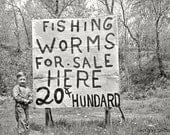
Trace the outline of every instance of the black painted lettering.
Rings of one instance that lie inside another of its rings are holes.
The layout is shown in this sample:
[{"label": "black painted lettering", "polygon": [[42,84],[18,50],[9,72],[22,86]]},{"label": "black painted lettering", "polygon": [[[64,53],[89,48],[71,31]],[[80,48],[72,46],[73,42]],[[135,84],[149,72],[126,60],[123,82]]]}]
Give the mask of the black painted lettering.
[{"label": "black painted lettering", "polygon": [[110,44],[108,45],[104,45],[105,48],[109,50],[109,49],[113,49],[115,47],[115,43],[112,42],[114,41],[113,38],[109,40],[110,35],[111,36],[114,37],[116,36],[112,33],[108,33],[105,38],[106,42]]},{"label": "black painted lettering", "polygon": [[65,69],[64,72],[64,89],[65,87],[68,88],[73,86],[69,84],[66,83],[70,80],[70,79],[67,74],[68,72],[72,72],[72,70],[70,69]]},{"label": "black painted lettering", "polygon": [[80,81],[83,81],[84,82],[84,86],[89,87],[89,85],[87,83],[88,77],[88,73],[87,72],[82,70],[78,70],[77,73],[77,87],[78,89],[80,85]]},{"label": "black painted lettering", "polygon": [[44,66],[50,67],[52,64],[52,60],[50,59],[45,59],[44,64],[46,65]]},{"label": "black painted lettering", "polygon": [[52,71],[48,70],[48,87],[50,87],[51,81],[51,72]]},{"label": "black painted lettering", "polygon": [[94,105],[94,100],[93,95],[88,95],[87,93],[87,106],[89,107],[93,107]]},{"label": "black painted lettering", "polygon": [[96,26],[99,31],[101,26],[101,21],[102,20],[98,19],[98,23],[96,19],[91,19],[92,31],[96,30],[95,29]]},{"label": "black painted lettering", "polygon": [[87,58],[85,57],[84,56],[83,65],[82,67],[85,68],[86,64],[90,69],[91,67],[91,66]]},{"label": "black painted lettering", "polygon": [[78,95],[77,93],[75,98],[74,96],[76,95],[72,94],[72,103],[73,107],[79,107]]},{"label": "black painted lettering", "polygon": [[110,30],[113,26],[112,27],[112,22],[108,22],[109,20],[112,21],[114,19],[112,17],[108,17],[104,20],[103,27],[105,30]]},{"label": "black painted lettering", "polygon": [[[54,93],[54,98],[56,103],[58,104],[62,103],[62,102],[64,98],[64,93],[63,89],[59,88],[57,88]],[[59,94],[57,93],[60,93],[60,97],[58,96]]]},{"label": "black painted lettering", "polygon": [[38,39],[36,39],[36,41],[42,54],[44,54],[46,50],[46,49],[51,53],[53,50],[56,39],[57,38],[53,38],[52,43],[50,48],[47,44],[44,46],[44,47],[43,49]]},{"label": "black painted lettering", "polygon": [[110,64],[109,56],[110,58],[111,54],[105,54],[105,67],[114,67],[112,66],[114,65]]},{"label": "black painted lettering", "polygon": [[94,37],[96,38],[92,39],[91,37],[87,36],[87,52],[90,52],[90,48],[91,42],[93,44],[97,43],[97,48],[99,52],[100,50],[100,36],[98,35]]},{"label": "black painted lettering", "polygon": [[54,23],[52,23],[52,31],[54,31]]},{"label": "black painted lettering", "polygon": [[[96,56],[92,57],[94,58],[94,66],[96,69],[104,67],[101,65],[102,66],[97,65],[97,63]],[[100,61],[99,59],[98,63]]]},{"label": "black painted lettering", "polygon": [[[71,20],[71,32],[75,31],[74,30],[75,27],[77,32],[79,32],[80,27],[79,22],[79,21],[80,20]],[[73,23],[76,21],[76,24]]]},{"label": "black painted lettering", "polygon": [[57,86],[60,86],[60,70],[57,70]]},{"label": "black painted lettering", "polygon": [[105,100],[105,96],[106,95],[102,94],[101,101],[101,105],[100,105],[102,108],[104,103],[104,107],[107,107],[106,98]]},{"label": "black painted lettering", "polygon": [[74,52],[74,48],[77,48],[78,49],[81,54],[82,52],[79,46],[82,44],[82,40],[78,37],[71,37],[71,51],[72,55]]},{"label": "black painted lettering", "polygon": [[48,25],[49,21],[43,21],[43,32],[46,32],[46,28],[48,27],[47,23]]},{"label": "black painted lettering", "polygon": [[59,63],[60,67],[64,67],[62,64],[62,58],[59,56],[54,56],[55,66],[56,68]]},{"label": "black painted lettering", "polygon": [[117,93],[114,94],[115,98],[115,107],[120,107],[120,95]]},{"label": "black painted lettering", "polygon": [[82,107],[86,107],[86,97],[85,96],[81,96],[80,94],[80,106]]},{"label": "black painted lettering", "polygon": [[88,30],[87,29],[87,22],[84,22],[84,31]]},{"label": "black painted lettering", "polygon": [[63,32],[65,29],[65,24],[64,26],[65,22],[64,20],[59,20],[57,23],[58,28],[56,29],[60,32]]},{"label": "black painted lettering", "polygon": [[39,69],[39,65],[41,65],[41,62],[38,61],[41,59],[43,59],[43,57],[36,57],[36,68]]},{"label": "black painted lettering", "polygon": [[67,42],[65,40],[61,40],[59,43],[59,47],[61,51],[66,51],[67,49]]},{"label": "black painted lettering", "polygon": [[39,87],[37,90],[37,92],[44,90],[47,92],[44,98],[43,99],[41,98],[37,98],[36,100],[36,104],[38,105],[49,104],[54,101],[53,100],[52,98],[50,101],[47,101],[50,96],[50,90],[46,87]]},{"label": "black painted lettering", "polygon": [[108,93],[107,96],[108,103],[108,107],[114,107],[114,102],[113,104],[114,100],[114,95],[110,93]]},{"label": "black painted lettering", "polygon": [[102,71],[100,70],[93,70],[92,73],[92,84],[93,88],[101,88],[101,85],[97,85],[96,82],[96,81],[100,79],[97,77],[96,78],[96,73],[100,73]]},{"label": "black painted lettering", "polygon": [[94,95],[94,105],[95,107],[99,107],[100,105],[100,99],[99,95],[95,94]]},{"label": "black painted lettering", "polygon": [[79,68],[80,67],[80,63],[77,61],[80,60],[80,57],[74,57],[74,59],[73,60],[76,65],[73,65],[74,68]]}]

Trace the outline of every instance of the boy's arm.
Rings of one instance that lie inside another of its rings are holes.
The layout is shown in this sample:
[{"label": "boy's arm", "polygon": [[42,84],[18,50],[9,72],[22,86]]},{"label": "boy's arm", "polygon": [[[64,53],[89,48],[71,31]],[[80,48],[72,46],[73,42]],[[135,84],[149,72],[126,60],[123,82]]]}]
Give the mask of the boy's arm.
[{"label": "boy's arm", "polygon": [[33,102],[33,94],[32,90],[28,88],[29,90],[28,97],[29,103],[28,101],[29,104]]},{"label": "boy's arm", "polygon": [[23,103],[27,103],[28,101],[28,100],[22,97],[19,92],[19,88],[18,87],[14,87],[13,90],[13,96],[16,102]]}]

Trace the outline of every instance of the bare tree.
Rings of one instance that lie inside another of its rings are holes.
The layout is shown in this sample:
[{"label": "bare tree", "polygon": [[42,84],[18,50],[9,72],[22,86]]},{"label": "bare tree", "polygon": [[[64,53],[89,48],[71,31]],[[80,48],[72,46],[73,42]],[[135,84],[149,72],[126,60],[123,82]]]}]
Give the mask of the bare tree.
[{"label": "bare tree", "polygon": [[167,17],[168,13],[170,10],[170,1],[168,0],[135,0],[133,6],[134,4],[134,9],[139,10],[139,9],[143,9],[145,10],[137,11],[142,13],[144,18],[145,18],[147,22],[152,21],[153,27],[154,25],[155,41],[155,45],[156,55],[158,62],[160,74],[160,76],[162,76],[166,77],[162,60],[161,52],[160,35],[162,28],[163,24],[165,24],[165,21]]},{"label": "bare tree", "polygon": [[31,47],[31,42],[29,36],[28,31],[25,20],[24,16],[20,8],[19,7],[15,7],[18,9],[18,13],[19,12],[22,19],[23,24],[25,31],[27,39],[28,46]]},{"label": "bare tree", "polygon": [[12,6],[13,11],[14,15],[15,22],[16,26],[16,32],[14,33],[17,38],[18,48],[20,49],[21,48],[20,43],[20,35],[19,28],[18,24],[17,13],[19,13],[22,19],[22,21],[26,35],[27,39],[28,46],[31,47],[31,42],[29,36],[28,31],[25,20],[24,16],[22,12],[21,8],[18,7],[14,2],[15,1],[11,2],[12,3],[8,2],[4,3],[7,4],[11,6]]},{"label": "bare tree", "polygon": [[[163,64],[161,56],[161,51],[160,47],[161,49],[160,40],[160,32],[161,26],[163,22],[162,22],[166,12],[170,9],[169,6],[170,6],[170,2],[169,1],[165,1],[165,0],[162,2],[162,0],[155,1],[151,0],[155,15],[154,17],[155,19],[155,25],[156,41],[156,53],[159,65],[160,75],[166,77],[165,70],[164,72]],[[166,3],[163,3],[164,2]]]},{"label": "bare tree", "polygon": [[111,14],[109,15],[113,14],[113,12],[115,0],[113,0],[111,1],[111,5],[110,5],[108,0],[97,0],[104,5],[106,7],[108,14]]},{"label": "bare tree", "polygon": [[[20,52],[21,51],[20,38],[19,26],[18,21],[17,14],[15,9],[14,6],[12,6],[12,8],[14,16],[14,20],[16,28],[14,34],[16,36],[17,42],[17,51]],[[12,0],[11,5],[14,5],[15,5],[15,4],[14,0]]]},{"label": "bare tree", "polygon": [[[75,0],[69,0],[65,1],[67,0],[62,0],[61,3],[61,5],[60,3],[59,0],[54,0],[56,1],[50,0],[48,1],[40,0],[41,2],[49,13],[53,18],[60,18],[65,9],[73,4],[74,1],[77,1]],[[60,4],[60,9],[59,7],[59,3]]]},{"label": "bare tree", "polygon": [[139,37],[138,32],[135,37],[131,30],[129,26],[128,25],[126,16],[125,11],[123,0],[119,0],[122,12],[122,19],[123,17],[122,22],[124,26],[127,30],[129,34],[132,39],[136,44],[138,49],[138,65],[140,70],[142,70],[141,63],[141,49]]}]

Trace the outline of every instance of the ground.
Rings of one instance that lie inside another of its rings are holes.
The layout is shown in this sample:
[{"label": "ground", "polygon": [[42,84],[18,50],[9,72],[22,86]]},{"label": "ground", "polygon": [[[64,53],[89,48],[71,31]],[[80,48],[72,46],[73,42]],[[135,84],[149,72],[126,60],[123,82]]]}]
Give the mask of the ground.
[{"label": "ground", "polygon": [[[31,131],[30,135],[170,135],[170,80],[167,86],[163,90],[160,86],[155,89],[157,90],[151,90],[148,97],[139,99],[139,98],[131,100],[127,98],[126,94],[121,95],[121,107],[125,115],[125,121],[122,121],[120,113],[118,108],[111,108],[111,116],[112,120],[111,129],[106,129],[104,122],[105,116],[104,108],[74,108],[56,109],[52,109],[53,118],[55,122],[55,127],[50,129],[45,128],[45,109],[35,109],[31,104],[30,111],[30,119]],[[14,102],[11,97],[0,97],[0,135],[17,135],[16,128],[16,124],[14,112]],[[166,69],[166,73],[170,73],[170,57],[165,63],[169,65]],[[170,78],[170,75],[167,77]]]},{"label": "ground", "polygon": [[[124,121],[121,120],[121,116],[119,111],[116,107],[111,110],[112,124],[112,128],[106,130],[104,124],[104,108],[78,108],[56,109],[52,109],[53,118],[55,122],[55,127],[52,129],[47,129],[44,127],[45,123],[45,118],[44,109],[36,109],[31,106],[30,111],[31,135],[102,135],[106,134],[106,135],[110,134],[115,135],[170,135],[170,86],[168,86],[167,89],[158,91],[155,97],[139,100],[132,100],[126,99],[122,94],[121,105],[122,109],[125,115],[126,120]],[[0,104],[0,135],[17,135],[16,130],[16,123],[14,115],[14,101],[10,97],[3,100],[1,97]]]}]

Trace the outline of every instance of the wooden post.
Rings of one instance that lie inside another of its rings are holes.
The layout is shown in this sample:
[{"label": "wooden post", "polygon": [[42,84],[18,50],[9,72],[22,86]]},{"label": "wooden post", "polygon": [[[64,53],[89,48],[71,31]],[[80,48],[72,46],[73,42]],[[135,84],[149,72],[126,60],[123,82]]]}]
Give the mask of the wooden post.
[{"label": "wooden post", "polygon": [[123,121],[125,121],[125,117],[123,112],[120,106],[118,108],[121,114],[121,117]]},{"label": "wooden post", "polygon": [[105,126],[106,128],[110,128],[111,126],[111,115],[110,110],[112,109],[107,107],[105,110]]},{"label": "wooden post", "polygon": [[51,108],[45,108],[45,126],[48,127],[53,127],[54,126],[54,122],[52,117]]}]

